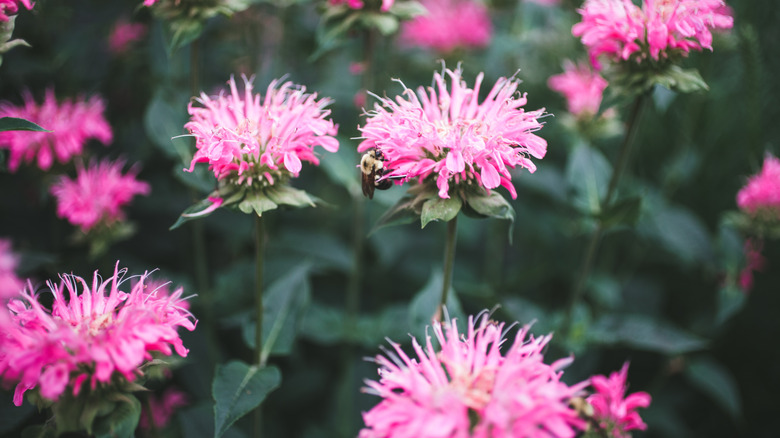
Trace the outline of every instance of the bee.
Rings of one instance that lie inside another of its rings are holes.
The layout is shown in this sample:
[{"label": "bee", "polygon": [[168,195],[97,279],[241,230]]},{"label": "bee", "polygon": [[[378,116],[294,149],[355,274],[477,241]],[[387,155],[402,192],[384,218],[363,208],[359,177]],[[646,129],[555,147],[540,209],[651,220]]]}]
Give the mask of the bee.
[{"label": "bee", "polygon": [[369,149],[362,157],[360,162],[362,189],[364,195],[372,200],[375,189],[386,190],[392,186],[391,178],[381,179],[384,175],[385,170],[384,163],[384,157],[382,152],[375,149]]}]

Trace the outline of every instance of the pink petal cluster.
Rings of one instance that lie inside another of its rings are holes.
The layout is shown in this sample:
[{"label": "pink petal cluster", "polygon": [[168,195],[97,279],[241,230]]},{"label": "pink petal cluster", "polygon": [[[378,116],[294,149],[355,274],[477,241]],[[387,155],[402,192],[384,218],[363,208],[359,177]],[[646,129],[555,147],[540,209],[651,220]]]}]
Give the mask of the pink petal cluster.
[{"label": "pink petal cluster", "polygon": [[318,164],[318,159],[314,153],[314,146],[320,146],[330,152],[338,151],[337,126],[328,117],[331,111],[324,108],[332,102],[326,98],[317,100],[317,93],[307,94],[305,87],[275,80],[270,83],[263,98],[260,94],[253,94],[252,82],[244,76],[244,92],[239,92],[235,80],[231,76],[229,96],[223,93],[213,98],[203,94],[195,100],[200,106],[191,103],[188,108],[191,119],[185,126],[196,139],[196,150],[189,171],[193,171],[196,163],[206,162],[219,180],[227,179],[234,184],[253,184],[274,185],[275,176],[297,176],[302,168],[302,161]]},{"label": "pink petal cluster", "polygon": [[616,438],[631,438],[627,431],[636,429],[644,431],[647,427],[636,411],[637,408],[647,408],[651,402],[651,396],[645,392],[637,392],[626,396],[628,363],[625,363],[619,372],[612,372],[609,377],[598,375],[591,377],[591,384],[595,392],[587,398],[587,402],[593,407],[593,417],[602,429],[611,432],[610,436]]},{"label": "pink petal cluster", "polygon": [[134,42],[143,38],[146,33],[147,29],[146,25],[139,23],[133,23],[129,22],[124,19],[120,19],[115,24],[109,36],[108,43],[109,50],[116,55],[122,54],[128,50]]},{"label": "pink petal cluster", "polygon": [[[335,6],[340,5],[346,3],[349,8],[354,9],[363,9],[365,5],[363,0],[328,0],[330,5]],[[381,4],[380,11],[385,12],[389,11],[394,4],[395,0],[381,0]]]},{"label": "pink petal cluster", "polygon": [[479,73],[473,90],[462,80],[460,69],[454,71],[447,69],[446,74],[451,79],[449,91],[443,76],[437,72],[434,76],[436,87],[418,88],[417,93],[407,88],[395,100],[384,97],[368,114],[368,118],[361,130],[364,139],[358,147],[358,152],[375,148],[383,153],[385,160],[386,176],[402,182],[416,179],[421,183],[428,177],[435,178],[440,198],[449,198],[450,185],[468,184],[474,181],[489,191],[503,185],[515,199],[518,195],[512,184],[509,169],[519,166],[534,173],[536,167],[529,157],[544,158],[547,142],[533,133],[543,126],[538,120],[544,113],[543,109],[526,112],[521,107],[527,103],[526,94],[517,95],[519,80],[512,78],[500,78],[480,104],[479,93],[484,75]]},{"label": "pink petal cluster", "polygon": [[[140,416],[139,429],[147,431],[157,430],[167,425],[170,420],[177,410],[189,404],[189,400],[186,393],[174,388],[167,388],[159,398],[150,394],[148,400],[148,407],[144,405]],[[151,415],[153,426],[149,421]]]},{"label": "pink petal cluster", "polygon": [[575,116],[593,116],[597,114],[603,97],[603,92],[609,83],[589,66],[583,63],[576,65],[567,59],[564,63],[564,73],[552,76],[548,81],[549,88],[561,94],[566,98],[568,111]]},{"label": "pink petal cluster", "polygon": [[763,241],[759,239],[753,239],[749,238],[745,241],[743,249],[745,260],[745,265],[739,274],[738,282],[742,291],[746,293],[752,290],[754,283],[754,272],[758,272],[763,270],[767,262],[765,257],[761,254],[763,247]]},{"label": "pink petal cluster", "polygon": [[492,24],[486,7],[481,2],[470,0],[423,0],[422,4],[428,11],[427,15],[418,16],[409,21],[403,23],[400,36],[402,43],[406,45],[432,49],[440,52],[447,53],[458,47],[467,48],[480,48],[488,45],[492,35]]},{"label": "pink petal cluster", "polygon": [[100,162],[92,163],[86,168],[81,164],[77,162],[77,175],[74,181],[66,176],[61,176],[50,189],[51,193],[57,199],[57,215],[68,220],[72,224],[80,227],[83,232],[87,232],[98,225],[108,225],[124,219],[122,208],[130,202],[135,195],[147,195],[150,191],[150,187],[147,183],[136,180],[136,170],[131,170],[126,174],[122,174],[123,161],[112,162],[105,160]]},{"label": "pink petal cluster", "polygon": [[9,22],[9,16],[14,15],[18,13],[19,5],[23,5],[26,9],[31,10],[35,4],[29,0],[0,0],[0,22]]},{"label": "pink petal cluster", "polygon": [[37,164],[40,169],[47,170],[51,167],[55,159],[61,163],[67,162],[71,157],[80,155],[87,140],[94,138],[107,145],[113,138],[112,130],[104,116],[105,104],[100,97],[94,96],[89,99],[66,100],[61,103],[57,102],[53,90],[48,89],[43,104],[38,105],[29,92],[24,93],[25,104],[19,108],[8,103],[0,103],[0,117],[13,117],[25,119],[53,132],[12,131],[0,132],[0,148],[5,148],[10,150],[9,167],[11,171],[17,170],[22,161],[30,163],[37,159]]},{"label": "pink petal cluster", "polygon": [[771,217],[780,220],[780,159],[768,154],[765,158],[761,172],[750,177],[746,185],[737,193],[737,203],[740,209],[752,215],[759,214],[766,214]]},{"label": "pink petal cluster", "polygon": [[152,6],[160,0],[144,0],[143,5],[147,7],[151,7]]},{"label": "pink petal cluster", "polygon": [[0,306],[8,298],[20,292],[24,287],[23,281],[16,275],[16,271],[18,264],[18,256],[13,252],[11,240],[0,238]]},{"label": "pink petal cluster", "polygon": [[563,359],[548,365],[543,362],[543,351],[551,336],[536,338],[528,335],[528,326],[519,330],[512,345],[502,354],[504,324],[491,321],[487,314],[470,319],[467,333],[459,333],[454,319],[446,323],[434,322],[433,331],[441,349],[436,350],[429,335],[424,348],[413,338],[414,358],[409,357],[398,344],[390,343],[394,349],[376,357],[379,367],[380,381],[367,381],[364,391],[383,397],[378,405],[363,415],[366,426],[360,433],[359,438],[419,438],[442,437],[515,438],[538,437],[573,437],[585,424],[568,405],[568,400],[577,395],[587,382],[569,386],[560,380],[563,369],[572,359]]},{"label": "pink petal cluster", "polygon": [[161,296],[157,290],[146,287],[147,271],[127,290],[126,269],[119,269],[117,263],[114,274],[105,281],[95,272],[91,285],[83,278],[72,274],[63,274],[59,285],[47,282],[53,301],[50,309],[43,305],[49,298],[41,300],[43,292],[33,292],[31,288],[24,290],[21,296],[9,303],[13,325],[0,335],[0,374],[6,383],[15,383],[14,404],[21,406],[25,391],[37,388],[43,398],[55,401],[67,390],[76,395],[87,385],[93,389],[100,383],[109,383],[118,374],[131,382],[142,373],[138,368],[145,362],[153,358],[152,352],[170,356],[174,352],[184,357],[188,353],[177,332],[178,327],[194,330],[196,322],[193,316],[181,306],[183,290],[179,289],[169,296]]},{"label": "pink petal cluster", "polygon": [[712,49],[712,29],[729,29],[734,25],[731,11],[722,0],[643,0],[641,9],[630,0],[586,0],[579,12],[583,20],[572,27],[572,35],[581,38],[582,43],[588,48],[591,62],[596,69],[602,69],[598,59],[602,54],[613,61],[625,61],[633,58],[637,62],[650,58],[657,61],[674,53],[686,54],[691,50]]}]

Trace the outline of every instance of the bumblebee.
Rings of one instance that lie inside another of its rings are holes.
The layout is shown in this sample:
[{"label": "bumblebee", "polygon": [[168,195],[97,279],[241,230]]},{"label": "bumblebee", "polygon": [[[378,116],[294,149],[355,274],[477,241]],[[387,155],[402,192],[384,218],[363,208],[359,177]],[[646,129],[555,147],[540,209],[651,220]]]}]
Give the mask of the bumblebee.
[{"label": "bumblebee", "polygon": [[384,157],[381,151],[374,149],[370,149],[362,156],[360,164],[362,188],[363,194],[370,199],[373,199],[374,189],[385,190],[392,186],[392,182],[390,178],[381,179],[384,175],[385,170],[384,165]]}]

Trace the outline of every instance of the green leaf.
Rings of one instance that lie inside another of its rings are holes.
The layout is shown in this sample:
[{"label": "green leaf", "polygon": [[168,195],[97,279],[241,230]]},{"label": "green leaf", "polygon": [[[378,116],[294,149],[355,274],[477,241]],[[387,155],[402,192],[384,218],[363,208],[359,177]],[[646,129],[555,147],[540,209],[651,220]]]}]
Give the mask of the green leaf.
[{"label": "green leaf", "polygon": [[191,206],[184,210],[176,222],[168,230],[173,230],[185,223],[189,221],[201,218],[206,217],[215,211],[219,207],[215,207],[215,203],[206,198]]},{"label": "green leaf", "polygon": [[437,197],[432,199],[428,199],[423,205],[422,209],[422,213],[420,217],[421,221],[421,227],[423,228],[432,221],[440,221],[447,222],[456,217],[462,206],[463,202],[459,197],[444,199]]},{"label": "green leaf", "polygon": [[577,209],[587,214],[599,214],[601,210],[600,200],[605,196],[609,180],[612,173],[612,167],[606,158],[597,150],[584,143],[580,143],[574,149],[569,157],[566,170],[566,179],[573,194],[572,203]]},{"label": "green leaf", "polygon": [[360,158],[353,149],[342,147],[335,153],[327,154],[327,156],[322,158],[320,167],[324,169],[329,178],[334,182],[344,187],[352,196],[357,197],[362,196],[361,181],[361,171],[355,167]]},{"label": "green leaf", "polygon": [[279,386],[281,382],[281,374],[277,367],[267,366],[260,368],[255,365],[251,366],[241,361],[231,361],[227,365],[218,365],[212,387],[212,393],[215,404],[214,408],[215,428],[214,437],[219,438],[240,418],[261,404],[268,394]]},{"label": "green leaf", "polygon": [[98,418],[94,427],[94,434],[96,438],[132,438],[139,421],[141,412],[141,405],[139,400],[131,394],[124,394],[117,401],[114,410],[106,416]]},{"label": "green leaf", "polygon": [[311,196],[306,192],[287,185],[270,186],[264,190],[266,196],[277,205],[285,205],[295,207],[315,207],[316,205]]},{"label": "green leaf", "polygon": [[424,15],[428,13],[427,9],[419,2],[415,1],[400,1],[398,2],[394,2],[388,12],[403,21],[408,20],[417,16]]},{"label": "green leaf", "polygon": [[670,89],[684,93],[688,93],[709,90],[708,86],[701,76],[697,69],[682,69],[677,65],[673,65],[664,74],[659,76],[655,82]]},{"label": "green leaf", "polygon": [[21,433],[20,438],[56,438],[58,435],[55,429],[46,425],[37,425],[25,428]]},{"label": "green leaf", "polygon": [[188,137],[173,138],[184,134],[183,126],[187,121],[187,106],[190,96],[182,93],[173,93],[169,89],[161,87],[155,93],[144,114],[144,128],[147,135],[154,144],[170,158],[180,160],[182,166],[189,165],[192,158],[191,145],[192,140]]},{"label": "green leaf", "polygon": [[203,25],[199,19],[179,19],[169,21],[166,27],[167,33],[169,40],[167,48],[168,50],[169,56],[173,55],[178,49],[187,45],[196,40],[203,33]]},{"label": "green leaf", "polygon": [[669,354],[681,354],[701,350],[707,347],[707,341],[697,336],[679,329],[666,322],[641,315],[606,315],[593,324],[587,334],[593,343],[610,345],[617,344],[624,344],[638,349]]},{"label": "green leaf", "polygon": [[[409,311],[409,325],[411,328],[411,333],[419,340],[424,339],[425,329],[431,325],[432,319],[439,306],[441,298],[443,282],[443,275],[440,269],[434,269],[432,272],[427,284],[417,293],[410,304]],[[465,327],[466,318],[456,294],[455,290],[450,286],[447,296],[446,309],[446,314],[441,316],[444,321],[447,314],[450,318],[457,318],[461,327]]]},{"label": "green leaf", "polygon": [[238,204],[239,210],[246,214],[250,214],[254,211],[258,216],[262,216],[262,213],[275,209],[279,206],[266,196],[265,192],[256,191],[252,191]]},{"label": "green leaf", "polygon": [[414,198],[411,196],[404,196],[394,205],[390,208],[379,218],[369,234],[369,235],[384,227],[411,223],[417,219],[419,215],[414,212],[413,207],[413,202]]},{"label": "green leaf", "polygon": [[740,394],[736,381],[727,368],[712,359],[706,358],[693,358],[689,362],[685,370],[685,375],[692,384],[708,395],[730,415],[734,420],[740,420],[742,412]]},{"label": "green leaf", "polygon": [[642,201],[640,197],[631,197],[614,202],[605,208],[599,216],[603,227],[606,229],[621,225],[634,226],[638,220],[640,215]]},{"label": "green leaf", "polygon": [[362,14],[361,20],[364,25],[369,28],[376,28],[382,36],[387,36],[391,35],[397,31],[399,27],[399,20],[394,16],[384,13],[367,12]]},{"label": "green leaf", "polygon": [[648,220],[652,234],[651,238],[656,239],[666,248],[668,252],[684,263],[691,264],[697,262],[706,262],[712,259],[714,254],[708,231],[703,222],[690,211],[683,207],[660,205],[651,210]]},{"label": "green leaf", "polygon": [[483,217],[507,220],[514,222],[515,216],[515,212],[511,205],[501,194],[496,191],[492,191],[489,195],[485,194],[467,194],[465,202],[472,211]]},{"label": "green leaf", "polygon": [[0,132],[9,131],[24,131],[47,132],[54,132],[49,130],[45,129],[38,125],[25,119],[12,117],[0,117]]}]

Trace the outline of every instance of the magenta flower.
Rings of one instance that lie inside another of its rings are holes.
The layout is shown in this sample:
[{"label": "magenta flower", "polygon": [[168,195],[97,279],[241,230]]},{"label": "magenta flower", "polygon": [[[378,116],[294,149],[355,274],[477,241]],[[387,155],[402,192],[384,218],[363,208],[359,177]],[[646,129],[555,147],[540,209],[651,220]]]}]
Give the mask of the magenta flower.
[{"label": "magenta flower", "polygon": [[449,91],[442,75],[435,73],[436,89],[419,87],[416,94],[407,87],[395,100],[385,97],[369,112],[365,126],[360,128],[363,138],[357,151],[375,148],[384,154],[385,176],[401,182],[416,180],[421,183],[430,177],[435,178],[440,198],[449,198],[451,185],[469,184],[473,181],[488,190],[504,186],[515,199],[517,195],[511,181],[510,168],[521,167],[533,172],[536,168],[529,156],[542,159],[546,152],[547,142],[533,133],[543,126],[538,120],[544,113],[543,109],[527,112],[520,108],[527,102],[525,94],[517,95],[519,81],[514,78],[500,78],[482,102],[477,101],[484,74],[477,75],[474,89],[469,88],[461,78],[461,70],[447,70],[446,74],[452,79]]},{"label": "magenta flower", "polygon": [[780,159],[768,154],[767,154],[764,160],[761,172],[756,175],[750,177],[746,185],[737,193],[737,203],[740,209],[753,216],[760,215],[764,215],[775,220],[780,220]]},{"label": "magenta flower", "polygon": [[120,55],[128,50],[134,42],[143,38],[147,30],[146,25],[139,23],[133,23],[129,22],[124,19],[120,19],[115,23],[108,40],[108,45],[111,52],[116,55]]},{"label": "magenta flower", "polygon": [[[150,394],[148,400],[148,410],[146,405],[143,406],[138,427],[142,430],[148,431],[157,430],[167,425],[177,410],[189,404],[187,394],[175,388],[168,388],[163,392],[159,398]],[[151,415],[153,426],[149,421]]]},{"label": "magenta flower", "polygon": [[331,111],[324,108],[332,101],[326,98],[317,100],[317,94],[307,94],[305,87],[294,85],[289,81],[279,85],[279,80],[271,81],[264,96],[253,94],[252,81],[244,77],[245,88],[243,92],[238,91],[235,79],[230,77],[230,95],[221,94],[213,98],[203,94],[196,101],[203,106],[189,105],[190,121],[184,126],[196,139],[197,150],[188,171],[193,171],[196,163],[205,162],[218,178],[237,185],[248,185],[257,184],[261,187],[274,184],[277,179],[284,181],[290,177],[297,177],[302,168],[302,160],[318,165],[319,161],[314,152],[314,146],[320,146],[330,152],[338,151],[337,127],[328,117]]},{"label": "magenta flower", "polygon": [[87,383],[92,390],[99,384],[108,384],[118,376],[133,382],[141,373],[140,366],[153,358],[152,352],[170,356],[174,352],[184,357],[188,352],[177,333],[178,326],[193,331],[196,323],[193,316],[181,306],[183,290],[179,289],[169,296],[161,296],[157,290],[146,287],[147,272],[140,276],[132,288],[127,289],[126,269],[118,269],[118,261],[114,274],[105,281],[95,272],[91,285],[81,277],[70,274],[63,274],[59,285],[47,282],[53,298],[51,309],[45,307],[39,300],[41,294],[28,289],[9,304],[13,325],[2,334],[0,345],[0,373],[6,383],[17,383],[13,403],[20,407],[26,390],[37,389],[42,397],[55,402],[67,389],[77,396]]},{"label": "magenta flower", "polygon": [[608,84],[606,80],[588,66],[582,63],[576,65],[567,59],[564,63],[564,73],[550,77],[548,81],[549,88],[561,94],[566,98],[568,111],[576,117],[584,117],[591,118],[598,113],[603,96],[603,92]]},{"label": "magenta flower", "polygon": [[447,53],[458,47],[467,48],[480,48],[488,45],[492,35],[492,24],[486,7],[481,3],[469,0],[425,0],[421,3],[428,11],[427,15],[418,16],[407,22],[403,22],[400,39],[406,45],[432,49],[440,52]]},{"label": "magenta flower", "polygon": [[597,58],[604,56],[615,62],[626,61],[630,59],[639,62],[650,58],[656,61],[667,58],[675,54],[685,55],[691,50],[712,49],[712,29],[729,29],[734,25],[730,10],[722,0],[643,0],[643,5],[641,9],[629,0],[586,0],[579,12],[583,17],[581,22],[574,25],[571,33],[579,38],[588,49],[592,65],[598,70],[602,68]]},{"label": "magenta flower", "polygon": [[434,322],[433,331],[440,347],[437,351],[428,335],[424,348],[413,338],[413,348],[417,358],[410,358],[398,344],[391,343],[394,351],[375,357],[379,367],[379,381],[368,381],[365,391],[383,398],[373,409],[363,414],[366,427],[360,433],[360,438],[380,438],[477,437],[484,438],[573,437],[585,424],[568,405],[568,400],[577,395],[587,382],[569,387],[560,380],[562,368],[572,359],[559,360],[550,365],[543,363],[543,351],[551,336],[536,338],[528,335],[528,327],[522,328],[504,355],[500,350],[504,341],[504,324],[492,322],[486,312],[476,318],[470,317],[467,333],[459,333],[454,319],[446,323]]},{"label": "magenta flower", "polygon": [[19,5],[23,6],[30,11],[33,7],[34,3],[29,0],[0,0],[0,22],[8,22],[10,16],[18,13]]},{"label": "magenta flower", "polygon": [[147,183],[136,180],[136,170],[132,169],[126,174],[122,174],[123,161],[112,162],[105,160],[84,168],[82,164],[77,163],[77,174],[76,179],[72,180],[66,176],[61,176],[50,189],[51,193],[57,200],[57,215],[68,220],[72,224],[80,227],[83,232],[87,232],[99,225],[110,225],[124,219],[122,208],[130,202],[135,195],[147,195],[150,191],[150,187]]},{"label": "magenta flower", "polygon": [[88,100],[81,99],[73,101],[67,99],[58,105],[53,90],[48,89],[42,106],[36,103],[28,91],[24,93],[25,106],[17,107],[7,103],[0,103],[0,117],[16,117],[31,121],[53,132],[12,131],[0,132],[0,148],[6,148],[10,150],[9,167],[11,171],[17,170],[22,161],[30,163],[37,159],[38,168],[48,171],[55,159],[61,163],[65,163],[73,156],[80,155],[87,140],[94,138],[106,145],[112,141],[113,136],[112,131],[104,116],[105,105],[100,97],[94,96]]},{"label": "magenta flower", "polygon": [[18,264],[18,255],[13,252],[10,239],[0,239],[0,306],[8,298],[20,292],[24,287],[24,282],[16,275],[16,271]]},{"label": "magenta flower", "polygon": [[637,408],[647,408],[651,402],[651,396],[645,392],[637,392],[626,396],[628,363],[627,361],[620,371],[611,373],[609,377],[598,375],[591,377],[591,384],[595,392],[587,398],[587,402],[593,407],[593,417],[602,429],[611,432],[610,436],[617,438],[630,438],[629,430],[645,430],[647,426],[636,411]]}]

